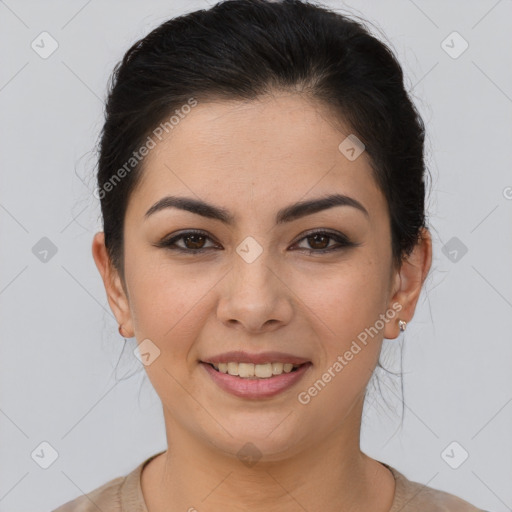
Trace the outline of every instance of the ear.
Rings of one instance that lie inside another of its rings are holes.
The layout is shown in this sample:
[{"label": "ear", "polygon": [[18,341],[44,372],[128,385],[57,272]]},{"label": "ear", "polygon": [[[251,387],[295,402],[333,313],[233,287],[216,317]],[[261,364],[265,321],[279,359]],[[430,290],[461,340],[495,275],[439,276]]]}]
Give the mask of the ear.
[{"label": "ear", "polygon": [[104,232],[97,232],[94,236],[92,246],[92,254],[96,265],[101,275],[105,288],[109,305],[115,316],[118,323],[123,326],[123,330],[128,337],[134,337],[133,329],[128,299],[119,274],[112,264],[107,251],[104,241]]},{"label": "ear", "polygon": [[[432,241],[430,233],[427,228],[422,228],[420,241],[416,245],[409,256],[403,261],[401,267],[395,272],[394,279],[394,286],[390,303],[388,307],[397,312],[395,320],[386,324],[384,332],[384,337],[388,339],[394,339],[398,337],[400,333],[398,323],[399,319],[408,322],[413,318],[417,302],[419,298],[422,287],[430,269],[432,261]],[[398,311],[398,304],[402,306]]]}]

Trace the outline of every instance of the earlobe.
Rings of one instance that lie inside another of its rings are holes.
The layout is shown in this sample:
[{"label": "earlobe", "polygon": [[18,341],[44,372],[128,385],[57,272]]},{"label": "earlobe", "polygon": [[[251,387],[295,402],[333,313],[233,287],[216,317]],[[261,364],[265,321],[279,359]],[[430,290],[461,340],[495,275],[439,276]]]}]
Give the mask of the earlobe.
[{"label": "earlobe", "polygon": [[119,274],[112,266],[104,241],[104,232],[97,232],[94,236],[92,244],[92,253],[95,263],[102,278],[110,307],[115,316],[118,323],[123,325],[123,329],[127,333],[127,337],[133,337],[132,331],[131,318],[129,307],[128,300],[124,291]]},{"label": "earlobe", "polygon": [[421,233],[421,238],[407,258],[403,260],[400,268],[395,275],[394,292],[389,307],[396,303],[401,304],[401,309],[398,311],[394,321],[386,325],[384,337],[390,339],[395,339],[400,334],[399,321],[409,322],[412,318],[425,280],[431,267],[432,257],[432,242],[430,233],[427,228],[422,228]]}]

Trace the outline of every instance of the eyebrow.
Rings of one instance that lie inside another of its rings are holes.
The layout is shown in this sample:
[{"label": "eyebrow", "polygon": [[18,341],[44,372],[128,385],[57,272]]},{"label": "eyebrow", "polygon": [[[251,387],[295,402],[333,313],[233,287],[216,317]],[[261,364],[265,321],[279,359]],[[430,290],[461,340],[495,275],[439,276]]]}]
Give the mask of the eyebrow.
[{"label": "eyebrow", "polygon": [[[298,202],[290,205],[278,211],[276,218],[276,224],[282,224],[331,208],[341,206],[348,206],[353,207],[364,213],[367,218],[369,218],[369,214],[365,207],[358,201],[351,197],[340,194],[331,194],[326,196],[310,200]],[[157,212],[169,208],[174,208],[188,211],[207,218],[218,220],[228,225],[234,225],[235,218],[228,210],[193,198],[173,196],[167,196],[162,198],[150,207],[145,215],[145,219]]]}]

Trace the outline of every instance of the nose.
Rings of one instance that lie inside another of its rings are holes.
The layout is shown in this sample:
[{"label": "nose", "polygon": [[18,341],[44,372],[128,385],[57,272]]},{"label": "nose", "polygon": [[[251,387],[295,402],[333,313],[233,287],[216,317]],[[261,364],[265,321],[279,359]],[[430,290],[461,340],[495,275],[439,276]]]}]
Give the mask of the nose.
[{"label": "nose", "polygon": [[276,267],[267,256],[268,251],[264,251],[255,261],[248,262],[235,253],[232,268],[224,280],[218,305],[217,312],[218,319],[230,327],[235,327],[254,333],[269,331],[273,331],[289,323],[293,313],[291,298],[293,294]]}]

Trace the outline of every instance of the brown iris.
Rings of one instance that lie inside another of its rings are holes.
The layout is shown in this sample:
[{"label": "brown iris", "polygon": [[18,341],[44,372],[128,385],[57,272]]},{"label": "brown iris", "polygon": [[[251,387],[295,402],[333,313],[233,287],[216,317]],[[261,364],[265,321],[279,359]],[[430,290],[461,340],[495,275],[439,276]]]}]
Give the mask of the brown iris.
[{"label": "brown iris", "polygon": [[[310,246],[316,249],[324,249],[328,246],[330,237],[324,234],[322,234],[316,233],[318,234],[311,235],[307,237]],[[322,245],[323,244],[321,242],[319,243],[323,246],[317,247],[319,246],[315,245],[318,241],[319,238],[322,239],[328,243]],[[312,243],[311,244],[311,239],[312,239],[316,240]]]},{"label": "brown iris", "polygon": [[[183,242],[185,246],[189,249],[200,249],[203,247],[206,237],[205,235],[197,234],[188,234],[190,235],[183,236]],[[192,245],[192,246],[187,245],[187,241],[192,240],[193,240]],[[197,241],[198,239],[202,239],[202,243]]]}]

